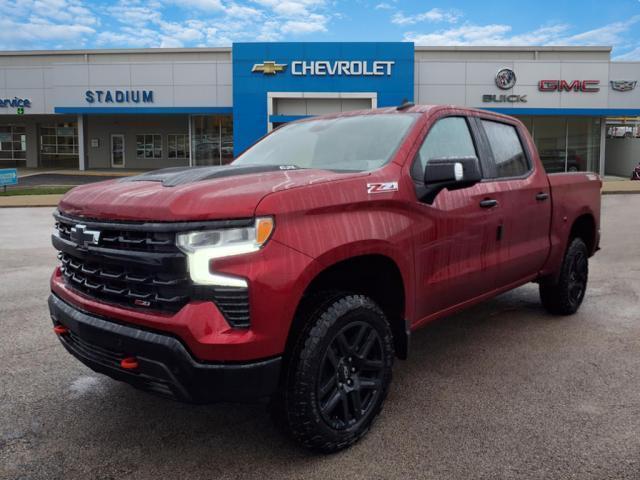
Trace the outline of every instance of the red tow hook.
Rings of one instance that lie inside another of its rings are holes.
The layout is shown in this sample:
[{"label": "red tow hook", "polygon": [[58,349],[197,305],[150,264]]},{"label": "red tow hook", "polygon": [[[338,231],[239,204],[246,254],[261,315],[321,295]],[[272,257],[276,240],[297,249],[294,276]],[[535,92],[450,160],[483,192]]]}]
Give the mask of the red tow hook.
[{"label": "red tow hook", "polygon": [[134,357],[127,357],[123,359],[122,359],[120,363],[121,368],[129,370],[133,370],[138,368],[139,366],[137,359]]},{"label": "red tow hook", "polygon": [[54,333],[55,333],[58,335],[63,335],[68,333],[69,332],[68,328],[62,325],[55,325],[53,328]]}]

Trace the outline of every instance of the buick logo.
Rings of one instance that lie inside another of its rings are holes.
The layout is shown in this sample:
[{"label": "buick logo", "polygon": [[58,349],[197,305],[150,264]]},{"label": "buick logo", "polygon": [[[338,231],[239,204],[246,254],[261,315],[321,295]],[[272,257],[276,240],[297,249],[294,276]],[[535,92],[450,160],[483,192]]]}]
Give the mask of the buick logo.
[{"label": "buick logo", "polygon": [[87,230],[86,225],[78,224],[70,229],[70,236],[71,240],[75,242],[78,246],[86,249],[90,245],[97,245],[99,242],[101,232],[94,230]]},{"label": "buick logo", "polygon": [[512,69],[508,68],[501,68],[496,74],[495,78],[495,82],[497,87],[503,90],[507,90],[513,88],[516,83],[516,77],[515,73]]}]

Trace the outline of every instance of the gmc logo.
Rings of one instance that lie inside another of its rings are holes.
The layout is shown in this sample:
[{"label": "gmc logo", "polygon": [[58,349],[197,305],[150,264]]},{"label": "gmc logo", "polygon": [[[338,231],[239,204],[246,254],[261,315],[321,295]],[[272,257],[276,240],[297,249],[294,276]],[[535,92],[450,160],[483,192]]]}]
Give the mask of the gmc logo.
[{"label": "gmc logo", "polygon": [[539,90],[545,92],[563,91],[570,92],[572,91],[577,92],[597,92],[600,90],[599,85],[599,80],[575,80],[570,83],[565,80],[540,80],[538,86]]}]

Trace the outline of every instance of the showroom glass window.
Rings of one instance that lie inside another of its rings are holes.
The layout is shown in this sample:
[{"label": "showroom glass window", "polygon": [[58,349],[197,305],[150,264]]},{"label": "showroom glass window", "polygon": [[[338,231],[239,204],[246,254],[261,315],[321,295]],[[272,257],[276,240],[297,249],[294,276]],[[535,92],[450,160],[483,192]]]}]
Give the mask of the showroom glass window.
[{"label": "showroom glass window", "polygon": [[189,159],[189,136],[186,134],[168,134],[168,159]]},{"label": "showroom glass window", "polygon": [[601,119],[597,117],[581,117],[573,116],[569,117],[551,116],[532,116],[528,117],[519,117],[530,131],[536,145],[540,158],[547,173],[582,171],[599,172],[600,148],[600,135]]},{"label": "showroom glass window", "polygon": [[77,168],[79,163],[78,144],[78,131],[76,122],[70,122],[66,123],[44,124],[39,127],[40,137],[40,166],[47,167],[54,167]]},{"label": "showroom glass window", "polygon": [[233,140],[233,123],[231,115],[215,115],[211,116],[193,116],[191,120],[192,149],[193,165],[222,165],[230,163],[234,159]]},{"label": "showroom glass window", "polygon": [[0,168],[5,167],[22,167],[26,166],[26,128],[23,126],[4,125],[6,126],[0,126]]},{"label": "showroom glass window", "polygon": [[162,136],[159,134],[140,134],[136,136],[136,155],[137,159],[158,159],[162,158]]}]

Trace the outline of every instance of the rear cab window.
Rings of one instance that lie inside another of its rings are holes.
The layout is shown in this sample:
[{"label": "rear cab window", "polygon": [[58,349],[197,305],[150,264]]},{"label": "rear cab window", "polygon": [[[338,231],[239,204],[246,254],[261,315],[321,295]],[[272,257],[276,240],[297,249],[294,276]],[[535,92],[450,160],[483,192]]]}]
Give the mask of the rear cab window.
[{"label": "rear cab window", "polygon": [[527,175],[531,170],[531,164],[525,152],[516,127],[512,125],[490,120],[482,119],[481,123],[488,140],[493,159],[495,170],[494,174],[489,178],[504,178],[521,177]]}]

